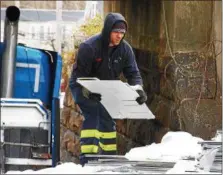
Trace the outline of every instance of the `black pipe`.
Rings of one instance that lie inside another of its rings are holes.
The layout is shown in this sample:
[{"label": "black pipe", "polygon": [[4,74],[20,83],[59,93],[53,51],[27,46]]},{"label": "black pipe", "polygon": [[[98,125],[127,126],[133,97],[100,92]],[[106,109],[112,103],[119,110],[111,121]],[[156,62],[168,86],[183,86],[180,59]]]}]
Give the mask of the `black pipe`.
[{"label": "black pipe", "polygon": [[4,31],[4,41],[3,45],[4,47],[1,62],[1,97],[4,98],[9,98],[13,97],[13,89],[15,77],[16,58],[16,54],[17,50],[16,50],[18,34],[18,25],[20,14],[20,9],[15,6],[9,6],[6,10],[5,22]]}]

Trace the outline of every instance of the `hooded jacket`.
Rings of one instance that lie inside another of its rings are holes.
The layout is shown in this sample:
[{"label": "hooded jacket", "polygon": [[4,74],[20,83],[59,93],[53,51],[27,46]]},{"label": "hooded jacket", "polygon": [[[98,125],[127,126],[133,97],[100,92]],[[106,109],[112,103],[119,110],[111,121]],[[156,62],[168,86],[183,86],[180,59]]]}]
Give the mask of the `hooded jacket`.
[{"label": "hooded jacket", "polygon": [[106,17],[104,22],[104,26],[101,33],[93,36],[84,42],[80,44],[78,52],[76,56],[77,61],[74,65],[70,80],[70,87],[71,89],[75,87],[80,86],[76,83],[76,79],[80,77],[96,77],[101,80],[115,80],[119,79],[120,72],[122,72],[130,85],[138,85],[136,84],[142,85],[142,79],[138,68],[135,60],[135,56],[131,47],[123,38],[120,43],[109,58],[108,52],[110,35],[113,25],[117,22],[122,21],[127,25],[126,21],[122,15],[118,13],[109,13]]}]

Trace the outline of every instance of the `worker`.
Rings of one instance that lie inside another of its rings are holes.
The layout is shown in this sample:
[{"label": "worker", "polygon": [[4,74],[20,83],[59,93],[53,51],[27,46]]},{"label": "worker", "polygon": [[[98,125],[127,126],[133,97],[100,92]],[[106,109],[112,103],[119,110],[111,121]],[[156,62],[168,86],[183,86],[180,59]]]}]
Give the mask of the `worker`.
[{"label": "worker", "polygon": [[101,98],[101,94],[91,93],[76,82],[77,78],[84,77],[96,77],[101,80],[117,80],[122,72],[127,80],[128,84],[136,88],[139,96],[136,100],[140,105],[147,101],[147,96],[142,87],[143,83],[135,58],[134,52],[128,42],[123,39],[127,31],[127,23],[124,17],[118,13],[109,13],[104,20],[104,25],[101,33],[93,36],[80,44],[76,57],[76,62],[73,66],[72,74],[71,75],[69,85],[72,95],[76,104],[78,104],[85,119],[82,126],[80,136],[80,143],[81,147],[80,162],[83,165],[89,161],[86,154],[94,154],[113,155],[117,153],[116,140],[116,129],[115,122],[100,102]]}]

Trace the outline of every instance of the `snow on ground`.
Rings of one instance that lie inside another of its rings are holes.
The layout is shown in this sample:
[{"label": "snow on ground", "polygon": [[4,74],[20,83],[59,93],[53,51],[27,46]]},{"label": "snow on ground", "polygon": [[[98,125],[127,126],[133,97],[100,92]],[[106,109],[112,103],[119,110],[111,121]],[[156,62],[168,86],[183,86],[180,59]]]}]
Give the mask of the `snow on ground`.
[{"label": "snow on ground", "polygon": [[[132,149],[124,156],[130,160],[146,160],[153,159],[167,161],[178,161],[173,168],[166,172],[171,174],[176,173],[184,173],[185,170],[194,170],[195,161],[191,161],[179,160],[186,157],[197,157],[202,150],[201,146],[197,143],[203,139],[194,137],[190,134],[186,132],[178,131],[180,132],[168,132],[162,139],[161,143],[157,144],[154,143],[143,147],[138,147]],[[47,168],[36,171],[30,170],[22,171],[9,171],[5,174],[63,174],[103,174],[120,174],[120,172],[112,172],[111,167],[106,170],[105,166],[91,166],[87,165],[84,167],[70,162],[68,163],[64,163],[53,168]]]},{"label": "snow on ground", "polygon": [[[75,164],[71,162],[67,162],[57,166],[54,168],[47,168],[35,171],[34,170],[16,171],[9,171],[5,173],[8,174],[120,174],[120,172],[113,172],[111,168],[112,167],[98,166],[87,166],[87,165],[83,167],[80,165]],[[129,174],[129,172],[125,172],[127,173],[121,173],[124,174]]]},{"label": "snow on ground", "polygon": [[190,134],[186,132],[178,131],[180,132],[169,132],[165,135],[163,137],[161,141],[162,142],[158,144],[154,143],[150,145],[143,147],[139,147],[131,149],[125,156],[130,160],[141,160],[154,159],[163,160],[170,161],[168,160],[175,161],[179,160],[185,157],[194,157],[198,155],[201,151],[202,150],[200,145],[196,143],[200,142],[198,141],[203,141],[203,139],[195,137],[194,137]]},{"label": "snow on ground", "polygon": [[47,168],[35,171],[31,170],[19,171],[9,171],[5,174],[95,174],[97,172],[97,174],[103,174],[106,172],[101,172],[100,173],[97,171],[99,171],[104,167],[96,166],[98,167],[88,166],[83,167],[80,165],[78,165],[71,162],[67,162],[69,163],[64,163],[55,167],[56,168]]}]

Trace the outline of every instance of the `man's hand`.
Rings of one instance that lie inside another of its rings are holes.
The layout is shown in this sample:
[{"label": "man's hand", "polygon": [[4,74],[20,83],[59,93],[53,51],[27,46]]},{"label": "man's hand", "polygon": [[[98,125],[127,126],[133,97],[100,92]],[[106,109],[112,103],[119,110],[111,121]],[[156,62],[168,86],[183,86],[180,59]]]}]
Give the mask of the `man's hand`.
[{"label": "man's hand", "polygon": [[139,95],[139,97],[137,97],[136,102],[137,100],[138,104],[140,104],[140,105],[146,102],[147,100],[147,96],[143,89],[144,88],[140,85],[135,85],[130,87],[132,88],[132,89],[136,91]]},{"label": "man's hand", "polygon": [[147,101],[147,97],[146,93],[142,90],[136,90],[139,95],[139,98],[138,96],[136,100],[138,103],[139,104],[141,105]]},{"label": "man's hand", "polygon": [[87,98],[92,100],[101,101],[101,94],[96,93],[92,93],[88,90],[86,88],[82,88],[82,90],[83,96]]}]

